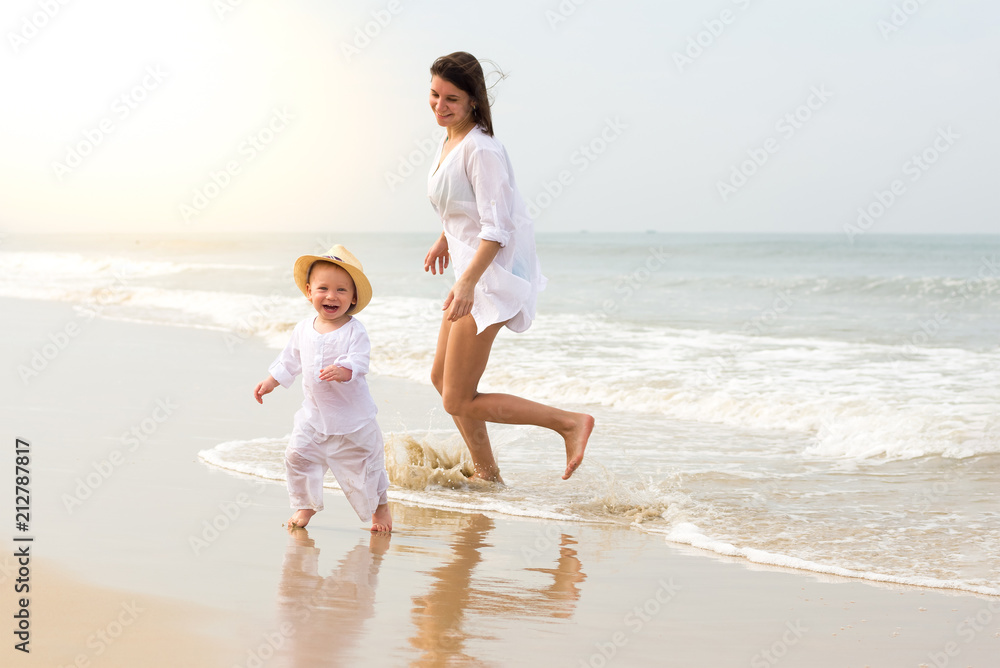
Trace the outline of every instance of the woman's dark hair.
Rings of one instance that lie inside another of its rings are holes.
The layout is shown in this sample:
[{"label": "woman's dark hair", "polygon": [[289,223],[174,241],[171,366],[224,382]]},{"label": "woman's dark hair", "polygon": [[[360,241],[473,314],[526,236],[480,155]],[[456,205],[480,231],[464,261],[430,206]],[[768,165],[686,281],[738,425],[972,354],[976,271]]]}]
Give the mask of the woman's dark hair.
[{"label": "woman's dark hair", "polygon": [[[436,59],[430,69],[431,76],[437,76],[444,80],[449,82],[468,94],[472,103],[472,119],[487,135],[494,136],[490,107],[490,101],[484,73],[479,61],[471,54],[459,51]],[[497,67],[496,71],[501,79],[506,77]]]}]

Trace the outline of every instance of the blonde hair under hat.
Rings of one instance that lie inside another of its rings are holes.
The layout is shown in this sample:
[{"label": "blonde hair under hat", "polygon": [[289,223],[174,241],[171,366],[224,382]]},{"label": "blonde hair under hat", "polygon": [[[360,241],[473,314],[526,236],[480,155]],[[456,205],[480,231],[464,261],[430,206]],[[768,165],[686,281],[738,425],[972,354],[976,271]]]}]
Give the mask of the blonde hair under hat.
[{"label": "blonde hair under hat", "polygon": [[318,261],[327,262],[339,266],[349,273],[355,285],[357,303],[347,310],[347,314],[356,314],[365,308],[372,299],[372,286],[364,273],[362,263],[343,246],[338,244],[333,246],[323,255],[303,255],[296,260],[293,269],[293,274],[296,284],[305,296],[309,298],[309,292],[307,286],[311,269],[314,263]]}]

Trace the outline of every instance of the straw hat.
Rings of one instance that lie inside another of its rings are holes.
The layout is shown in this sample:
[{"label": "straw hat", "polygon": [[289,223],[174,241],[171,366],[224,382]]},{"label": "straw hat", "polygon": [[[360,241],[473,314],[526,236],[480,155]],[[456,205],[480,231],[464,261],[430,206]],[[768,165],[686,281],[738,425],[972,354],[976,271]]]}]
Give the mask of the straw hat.
[{"label": "straw hat", "polygon": [[347,313],[353,315],[364,309],[372,299],[372,286],[363,271],[362,263],[343,246],[338,244],[333,246],[323,255],[303,255],[295,261],[293,272],[295,282],[304,295],[308,297],[307,281],[310,269],[315,261],[323,261],[338,265],[348,272],[355,283],[357,303],[348,309]]}]

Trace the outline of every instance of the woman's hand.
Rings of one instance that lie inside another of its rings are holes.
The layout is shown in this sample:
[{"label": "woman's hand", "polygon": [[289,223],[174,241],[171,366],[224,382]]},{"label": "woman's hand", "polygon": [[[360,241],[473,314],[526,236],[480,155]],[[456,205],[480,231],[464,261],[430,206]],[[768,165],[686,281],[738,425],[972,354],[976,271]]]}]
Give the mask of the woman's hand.
[{"label": "woman's hand", "polygon": [[433,244],[425,257],[424,268],[425,272],[428,271],[435,275],[444,273],[444,269],[448,267],[450,263],[450,258],[448,250],[448,244],[444,234]]},{"label": "woman's hand", "polygon": [[475,284],[460,278],[452,287],[447,298],[443,305],[442,310],[446,312],[446,318],[453,322],[470,313],[474,300],[474,292]]}]

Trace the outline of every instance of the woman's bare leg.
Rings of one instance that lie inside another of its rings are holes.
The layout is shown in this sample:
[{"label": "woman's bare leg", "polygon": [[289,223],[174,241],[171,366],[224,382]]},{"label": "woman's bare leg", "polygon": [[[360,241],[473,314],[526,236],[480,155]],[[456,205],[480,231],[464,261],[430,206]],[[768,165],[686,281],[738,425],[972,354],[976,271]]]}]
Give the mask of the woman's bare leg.
[{"label": "woman's bare leg", "polygon": [[[473,460],[474,476],[486,480],[503,483],[491,446],[485,421],[452,415],[453,420],[468,448]],[[442,321],[432,371],[432,383],[441,395],[443,390],[444,364],[446,354],[448,337],[452,323],[445,317]]]},{"label": "woman's bare leg", "polygon": [[[447,332],[442,324],[442,335],[439,339],[434,372],[439,380],[444,409],[457,418],[462,418],[466,427],[479,421],[512,424],[529,424],[548,428],[562,435],[565,442],[567,461],[563,479],[568,479],[582,462],[586,445],[594,425],[593,416],[563,410],[507,394],[478,392],[478,384],[489,360],[492,344],[503,323],[494,324],[478,335],[474,319],[469,315],[450,324]],[[481,447],[481,441],[470,443],[467,439],[474,461],[477,455],[475,447]],[[496,470],[487,438],[484,444],[495,471]]]}]

